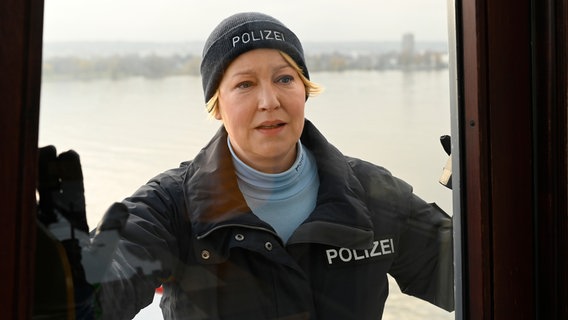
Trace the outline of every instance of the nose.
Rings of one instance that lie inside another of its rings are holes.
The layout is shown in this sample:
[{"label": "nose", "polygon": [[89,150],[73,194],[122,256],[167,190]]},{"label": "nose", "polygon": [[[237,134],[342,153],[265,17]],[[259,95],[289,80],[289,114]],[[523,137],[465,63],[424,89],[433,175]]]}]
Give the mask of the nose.
[{"label": "nose", "polygon": [[271,84],[265,84],[260,86],[258,102],[258,107],[260,111],[271,111],[276,109],[280,107],[280,104],[277,92],[275,90]]}]

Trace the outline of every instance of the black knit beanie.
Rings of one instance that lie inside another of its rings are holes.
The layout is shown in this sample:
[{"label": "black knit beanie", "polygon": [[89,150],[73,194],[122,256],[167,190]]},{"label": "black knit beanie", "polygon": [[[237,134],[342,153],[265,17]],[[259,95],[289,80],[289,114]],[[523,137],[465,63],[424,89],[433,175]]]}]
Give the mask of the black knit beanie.
[{"label": "black knit beanie", "polygon": [[231,61],[241,54],[257,48],[271,48],[281,50],[290,56],[302,70],[305,77],[310,78],[305,63],[303,49],[299,40],[296,35],[278,20],[265,14],[252,12],[234,14],[225,19],[212,31],[205,44],[202,57],[201,68],[201,74],[206,103],[214,95],[225,71]]}]

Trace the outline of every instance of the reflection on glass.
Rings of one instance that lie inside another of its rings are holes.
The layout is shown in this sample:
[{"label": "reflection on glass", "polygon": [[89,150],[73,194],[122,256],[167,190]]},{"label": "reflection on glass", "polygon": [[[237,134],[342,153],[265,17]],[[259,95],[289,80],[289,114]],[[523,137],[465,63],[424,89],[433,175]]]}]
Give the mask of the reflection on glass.
[{"label": "reflection on glass", "polygon": [[[42,94],[40,145],[54,144],[60,150],[74,149],[80,154],[84,172],[85,190],[89,226],[95,227],[109,205],[129,195],[157,173],[178,166],[181,161],[192,159],[217,131],[220,124],[205,113],[201,80],[195,73],[195,55],[200,56],[193,47],[193,56],[178,57],[178,61],[183,61],[183,72],[163,71],[158,66],[172,65],[173,55],[135,55],[129,60],[114,56],[121,64],[138,59],[138,67],[124,70],[156,69],[157,75],[100,72],[87,80],[59,79],[55,65],[55,54],[46,57],[45,67],[52,69],[45,73]],[[304,42],[311,79],[325,87],[325,93],[307,100],[306,117],[311,120],[330,142],[347,155],[357,157],[385,167],[395,175],[412,184],[415,193],[431,202],[435,202],[447,212],[451,212],[451,192],[437,182],[447,158],[439,142],[439,136],[449,134],[449,77],[445,64],[445,43],[425,44],[409,33],[395,35],[401,41],[379,48],[370,54],[368,45],[348,43],[345,47],[334,44],[326,48],[325,43]],[[420,300],[401,294],[396,283],[389,277],[390,293],[382,319],[452,319],[453,315]],[[152,304],[138,315],[136,319],[150,319],[162,314],[158,306],[159,292]],[[348,260],[347,251],[338,252],[328,248],[328,260]],[[388,237],[377,241],[381,254],[395,248]],[[351,258],[365,256],[365,251],[349,251]],[[352,66],[356,63],[369,65],[371,60],[375,70]],[[200,274],[192,285],[207,278],[207,274]],[[87,61],[104,61],[104,57],[90,57]],[[131,252],[124,260],[135,261]],[[76,58],[85,60],[85,54]]]}]

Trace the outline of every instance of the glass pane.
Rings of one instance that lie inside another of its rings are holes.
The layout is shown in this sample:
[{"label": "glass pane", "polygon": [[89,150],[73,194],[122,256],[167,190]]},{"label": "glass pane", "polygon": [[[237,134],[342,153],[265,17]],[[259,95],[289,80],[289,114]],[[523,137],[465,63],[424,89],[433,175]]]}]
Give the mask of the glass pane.
[{"label": "glass pane", "polygon": [[[412,185],[415,193],[428,202],[434,202],[451,216],[452,209],[452,192],[438,182],[448,158],[440,142],[440,136],[450,135],[450,80],[446,3],[429,0],[411,0],[383,3],[372,0],[353,2],[309,1],[296,6],[288,2],[252,2],[245,4],[232,1],[215,1],[195,3],[180,1],[161,2],[105,1],[89,3],[70,1],[47,1],[45,10],[44,53],[40,135],[40,146],[55,145],[58,151],[73,149],[80,153],[83,170],[88,224],[93,229],[111,204],[128,196],[155,175],[194,157],[208,142],[221,124],[206,113],[199,67],[205,39],[220,20],[236,12],[259,11],[272,15],[292,29],[302,42],[311,80],[326,88],[323,93],[306,101],[306,116],[341,153],[386,167],[391,173]],[[389,276],[389,294],[382,319],[453,319],[454,315],[419,299],[403,294],[393,278]],[[153,302],[138,314],[136,319],[154,319],[161,316],[159,302],[162,294],[158,292]]]}]

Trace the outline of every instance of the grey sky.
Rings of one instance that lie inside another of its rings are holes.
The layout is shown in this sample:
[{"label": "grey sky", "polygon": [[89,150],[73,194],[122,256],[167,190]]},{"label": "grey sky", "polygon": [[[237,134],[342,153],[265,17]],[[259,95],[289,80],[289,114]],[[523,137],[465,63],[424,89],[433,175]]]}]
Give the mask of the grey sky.
[{"label": "grey sky", "polygon": [[165,0],[159,1],[137,0],[47,0],[45,4],[44,41],[127,41],[180,42],[198,40],[204,40],[219,21],[233,13],[243,11],[261,11],[272,15],[280,20],[296,33],[302,41],[370,41],[399,40],[403,33],[413,32],[416,40],[431,41],[447,41],[447,0],[355,0],[341,1],[319,0],[264,0],[244,1],[224,0],[220,1],[210,0],[193,1],[189,0]]}]

